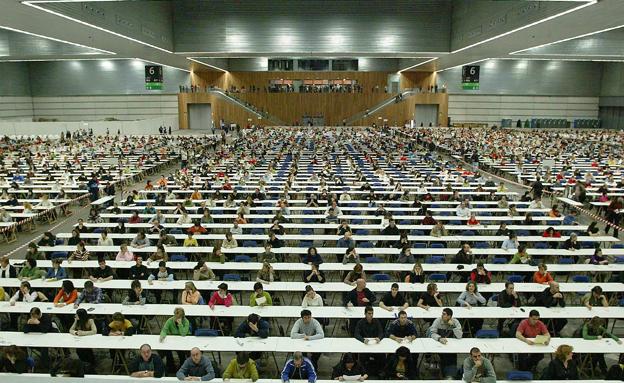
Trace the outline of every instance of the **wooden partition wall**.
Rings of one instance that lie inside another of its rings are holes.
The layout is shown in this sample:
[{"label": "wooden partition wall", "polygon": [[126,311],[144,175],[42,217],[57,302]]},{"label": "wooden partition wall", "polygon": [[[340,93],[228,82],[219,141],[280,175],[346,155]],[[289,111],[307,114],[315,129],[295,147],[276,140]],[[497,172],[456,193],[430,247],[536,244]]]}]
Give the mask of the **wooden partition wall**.
[{"label": "wooden partition wall", "polygon": [[[287,124],[301,123],[302,116],[324,115],[325,125],[341,125],[343,120],[364,111],[393,96],[384,92],[384,88],[388,83],[388,76],[394,74],[389,72],[211,72],[192,72],[192,84],[200,87],[215,86],[222,89],[229,89],[233,86],[240,90],[243,86],[247,90],[253,85],[261,90],[256,93],[233,93],[234,96],[278,118]],[[416,104],[439,104],[438,120],[442,126],[446,124],[448,112],[448,98],[446,94],[418,94],[410,97],[400,103],[391,105],[366,118],[356,121],[351,125],[368,125],[379,121],[378,117],[386,118],[390,124],[401,124],[413,118]],[[215,95],[203,93],[179,94],[179,107],[180,129],[188,129],[188,103],[211,103],[214,124],[222,119],[245,126],[250,118],[257,123],[257,117],[234,104],[230,103]],[[362,87],[362,93],[265,93],[264,87],[269,85],[269,81],[275,79],[290,79],[294,80],[315,79],[347,79],[356,80]],[[401,90],[419,87],[425,89],[435,83],[435,74],[428,72],[402,72],[399,78],[399,85]]]}]

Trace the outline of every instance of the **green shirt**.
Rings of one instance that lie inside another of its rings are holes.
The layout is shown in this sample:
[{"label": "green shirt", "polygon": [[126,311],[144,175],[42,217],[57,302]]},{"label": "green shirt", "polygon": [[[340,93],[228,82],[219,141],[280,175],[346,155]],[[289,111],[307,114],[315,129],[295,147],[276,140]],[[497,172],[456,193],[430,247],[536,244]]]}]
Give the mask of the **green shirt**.
[{"label": "green shirt", "polygon": [[245,368],[241,369],[238,364],[235,357],[228,365],[226,369],[223,374],[223,379],[250,379],[253,381],[259,380],[259,377],[255,362],[251,359],[246,363]]},{"label": "green shirt", "polygon": [[190,335],[190,324],[188,319],[184,318],[182,321],[181,325],[178,326],[175,321],[175,317],[172,317],[167,320],[162,329],[160,333],[161,336],[174,335],[183,336]]},{"label": "green shirt", "polygon": [[582,335],[583,339],[588,340],[597,340],[599,335],[605,338],[608,337],[616,341],[619,341],[619,338],[606,330],[602,325],[597,330],[591,330],[587,323],[582,326]]},{"label": "green shirt", "polygon": [[[265,291],[264,290],[262,296],[266,299],[265,306],[272,306],[273,304],[272,299],[269,293]],[[250,301],[250,306],[257,306],[260,304],[257,304],[256,300],[261,297],[256,297],[256,293],[255,292],[251,294]]]},{"label": "green shirt", "polygon": [[37,267],[31,268],[27,263],[21,270],[19,274],[20,279],[21,278],[26,278],[33,279],[40,278],[43,273],[45,272]]}]

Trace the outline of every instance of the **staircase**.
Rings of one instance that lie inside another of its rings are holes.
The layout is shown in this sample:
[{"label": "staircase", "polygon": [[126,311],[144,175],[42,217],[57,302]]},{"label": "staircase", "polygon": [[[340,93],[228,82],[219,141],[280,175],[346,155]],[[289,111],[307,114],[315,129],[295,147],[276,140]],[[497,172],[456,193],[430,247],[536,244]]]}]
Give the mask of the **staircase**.
[{"label": "staircase", "polygon": [[233,96],[218,88],[210,88],[205,92],[215,94],[231,103],[235,104],[258,117],[260,117],[265,121],[271,122],[274,125],[281,126],[285,126],[286,124],[278,118],[266,112],[261,111],[256,108],[252,105]]},{"label": "staircase", "polygon": [[[358,113],[346,119],[346,124],[349,125],[354,122],[373,114],[381,110],[390,105],[397,103],[403,102],[407,98],[417,93],[416,91],[412,90],[408,90],[385,100],[364,111]],[[400,97],[397,101],[397,99],[400,95]]]}]

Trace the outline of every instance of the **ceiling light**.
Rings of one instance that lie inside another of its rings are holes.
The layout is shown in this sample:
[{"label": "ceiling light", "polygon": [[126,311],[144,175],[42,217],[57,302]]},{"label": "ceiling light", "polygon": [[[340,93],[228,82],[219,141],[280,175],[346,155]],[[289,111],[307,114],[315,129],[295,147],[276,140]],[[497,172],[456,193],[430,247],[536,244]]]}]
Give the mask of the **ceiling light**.
[{"label": "ceiling light", "polygon": [[[102,53],[109,54],[114,54],[116,53],[105,50],[84,45],[64,40],[54,38],[22,30],[4,26],[0,26],[1,29],[3,29],[20,33],[41,38],[50,40],[67,44],[83,48],[94,50]],[[86,54],[99,54],[97,53],[83,53]]]},{"label": "ceiling light", "polygon": [[453,51],[450,53],[455,53],[460,52],[465,50],[500,38],[511,34],[534,26],[556,18],[576,11],[595,4],[599,1],[597,0],[593,0],[578,6],[559,13],[545,18],[537,21],[503,33],[467,46]]},{"label": "ceiling light", "polygon": [[150,44],[110,30],[83,21],[63,14],[49,9],[44,8],[34,4],[37,3],[44,3],[41,1],[24,1],[23,4],[37,9],[66,19],[101,31],[114,35],[121,38],[153,48],[162,51],[169,53],[174,53],[166,49]]},{"label": "ceiling light", "polygon": [[197,63],[206,66],[228,73],[228,71],[222,68],[209,64],[206,63],[191,57],[186,57],[186,59]]},{"label": "ceiling light", "polygon": [[509,53],[510,54],[518,54],[526,51],[540,48],[548,46],[559,43],[568,41],[585,37],[600,33],[606,32],[624,27],[624,24],[614,27],[607,28],[600,30],[588,33],[583,34],[568,38],[562,39],[555,41],[520,50]]},{"label": "ceiling light", "polygon": [[428,58],[428,60],[424,61],[408,67],[402,69],[397,72],[398,73],[400,73],[419,66],[433,61],[439,58],[437,57],[430,58],[426,57],[422,57],[424,58]]}]

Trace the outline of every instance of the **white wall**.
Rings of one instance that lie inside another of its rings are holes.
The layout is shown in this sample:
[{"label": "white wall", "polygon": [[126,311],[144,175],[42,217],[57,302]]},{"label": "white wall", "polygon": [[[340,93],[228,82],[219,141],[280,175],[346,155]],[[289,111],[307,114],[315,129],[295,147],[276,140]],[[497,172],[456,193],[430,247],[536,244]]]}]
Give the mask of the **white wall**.
[{"label": "white wall", "polygon": [[33,109],[32,98],[28,96],[16,97],[18,96],[0,96],[0,120],[23,121],[32,121],[33,115]]},{"label": "white wall", "polygon": [[52,97],[33,97],[34,118],[58,119],[60,121],[102,121],[108,118],[114,118],[120,120],[134,120],[154,118],[156,116],[178,118],[178,106],[177,95],[171,94],[169,95],[127,95],[105,96],[74,96]]},{"label": "white wall", "polygon": [[552,96],[518,96],[496,95],[475,95],[449,94],[449,116],[453,122],[483,122],[499,125],[502,119],[510,118],[515,121],[519,119],[523,120],[534,118],[564,118],[571,121],[577,118],[598,118],[599,97],[574,97]]},{"label": "white wall", "polygon": [[0,132],[4,135],[44,135],[57,134],[68,131],[74,131],[82,128],[87,129],[93,129],[95,134],[105,134],[108,128],[110,134],[116,134],[118,130],[123,134],[158,134],[158,128],[162,125],[167,127],[171,126],[173,131],[177,131],[179,128],[177,115],[174,117],[162,117],[150,119],[134,121],[101,121],[79,122],[6,122],[0,121]]}]

